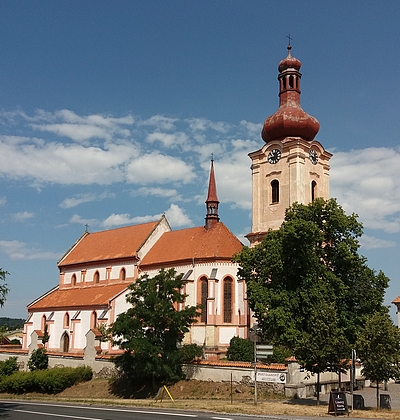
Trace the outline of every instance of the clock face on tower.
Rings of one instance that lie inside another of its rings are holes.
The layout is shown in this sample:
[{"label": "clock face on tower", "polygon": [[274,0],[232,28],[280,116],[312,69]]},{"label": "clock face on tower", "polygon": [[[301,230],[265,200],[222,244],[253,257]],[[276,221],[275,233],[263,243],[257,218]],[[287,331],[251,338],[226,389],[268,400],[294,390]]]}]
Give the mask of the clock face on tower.
[{"label": "clock face on tower", "polygon": [[317,152],[313,149],[311,149],[309,153],[309,157],[311,162],[312,162],[312,164],[316,165],[318,161],[318,156]]},{"label": "clock face on tower", "polygon": [[275,164],[280,160],[281,156],[281,151],[278,149],[274,149],[270,151],[268,155],[268,162],[272,164]]}]

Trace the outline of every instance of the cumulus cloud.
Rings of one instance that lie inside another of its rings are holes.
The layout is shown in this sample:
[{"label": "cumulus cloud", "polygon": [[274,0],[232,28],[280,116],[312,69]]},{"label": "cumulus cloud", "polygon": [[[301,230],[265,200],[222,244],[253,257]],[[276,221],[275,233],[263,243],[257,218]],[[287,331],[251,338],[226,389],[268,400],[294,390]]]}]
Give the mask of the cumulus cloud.
[{"label": "cumulus cloud", "polygon": [[175,201],[182,201],[182,197],[178,193],[176,189],[166,189],[158,187],[142,187],[137,190],[131,192],[132,197],[133,196],[151,196],[162,197],[170,199],[172,199]]},{"label": "cumulus cloud", "polygon": [[7,198],[4,196],[5,197],[0,197],[0,207],[5,206],[7,202]]},{"label": "cumulus cloud", "polygon": [[97,201],[101,201],[108,198],[114,198],[116,194],[112,193],[107,192],[100,194],[89,193],[83,194],[77,194],[72,197],[66,198],[58,205],[62,208],[72,208],[84,203],[92,202]]},{"label": "cumulus cloud", "polygon": [[396,148],[368,148],[346,152],[336,152],[331,161],[331,195],[338,198],[338,202],[342,205],[347,212],[356,212],[366,228],[380,229],[388,233],[400,232],[400,185],[398,181],[398,176],[400,164],[400,150]]},{"label": "cumulus cloud", "polygon": [[0,251],[7,255],[11,260],[58,260],[62,255],[62,253],[56,253],[47,251],[43,251],[39,249],[33,248],[29,248],[26,243],[15,240],[11,241],[0,241]]},{"label": "cumulus cloud", "polygon": [[184,146],[188,141],[188,137],[185,133],[181,132],[177,132],[172,134],[164,133],[158,131],[151,133],[147,136],[147,141],[150,143],[160,142],[163,146],[168,148],[176,146]]},{"label": "cumulus cloud", "polygon": [[360,244],[363,249],[373,249],[390,248],[396,246],[396,242],[388,240],[384,240],[373,236],[366,235],[364,234],[360,239]]},{"label": "cumulus cloud", "polygon": [[12,215],[13,219],[17,221],[24,221],[31,218],[35,217],[35,215],[33,212],[29,212],[25,211],[23,212],[19,212]]},{"label": "cumulus cloud", "polygon": [[[124,225],[137,224],[160,220],[163,214],[148,215],[142,216],[132,217],[127,213],[122,214],[112,214],[102,222],[102,225],[107,228]],[[167,219],[172,227],[179,227],[192,225],[192,222],[184,210],[177,205],[171,204],[170,208],[164,212],[167,218]]]},{"label": "cumulus cloud", "polygon": [[79,224],[85,226],[89,229],[89,227],[95,226],[99,225],[99,221],[97,219],[83,218],[79,215],[78,214],[74,214],[70,219],[70,223]]},{"label": "cumulus cloud", "polygon": [[176,128],[175,123],[179,120],[175,118],[171,118],[160,115],[155,115],[146,120],[141,121],[138,125],[145,126],[154,126],[156,127],[160,130],[172,130]]},{"label": "cumulus cloud", "polygon": [[143,184],[156,183],[178,182],[187,183],[191,181],[195,178],[195,174],[193,168],[180,159],[172,156],[162,154],[157,151],[155,151],[140,157],[129,163],[126,170],[126,180],[131,183]]}]

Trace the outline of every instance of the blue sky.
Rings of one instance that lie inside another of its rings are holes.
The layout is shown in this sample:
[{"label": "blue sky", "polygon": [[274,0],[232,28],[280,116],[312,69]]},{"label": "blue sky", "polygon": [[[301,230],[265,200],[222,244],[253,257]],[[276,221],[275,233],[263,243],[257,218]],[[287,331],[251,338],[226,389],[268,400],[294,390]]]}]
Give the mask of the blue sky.
[{"label": "blue sky", "polygon": [[241,239],[251,230],[251,178],[249,153],[263,146],[260,134],[263,121],[278,108],[277,65],[287,54],[288,33],[292,38],[292,54],[302,61],[302,105],[305,111],[316,117],[322,126],[316,138],[334,155],[331,161],[331,193],[348,212],[358,213],[365,229],[360,252],[368,258],[369,266],[377,270],[382,269],[391,280],[386,299],[387,305],[400,294],[400,164],[399,1],[174,1],[2,1],[0,7],[0,267],[10,272],[7,281],[11,289],[6,305],[0,310],[0,316],[26,317],[26,304],[59,283],[57,260],[83,234],[87,222],[90,232],[158,219],[164,211],[174,229],[203,225],[210,158],[214,153],[221,220]]}]

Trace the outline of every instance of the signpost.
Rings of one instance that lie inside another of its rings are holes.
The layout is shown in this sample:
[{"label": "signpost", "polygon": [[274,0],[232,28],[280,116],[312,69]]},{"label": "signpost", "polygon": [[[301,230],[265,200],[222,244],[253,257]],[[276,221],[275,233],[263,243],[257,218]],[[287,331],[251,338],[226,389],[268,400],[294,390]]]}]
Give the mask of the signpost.
[{"label": "signpost", "polygon": [[257,405],[257,360],[260,358],[267,358],[268,356],[273,354],[273,346],[271,345],[260,345],[256,344],[256,340],[254,343],[254,383],[255,387],[254,394],[254,404]]},{"label": "signpost", "polygon": [[331,391],[333,392],[330,392],[330,396],[328,410],[328,414],[333,412],[336,416],[337,415],[349,414],[348,411],[347,401],[345,393],[341,391],[335,392]]}]

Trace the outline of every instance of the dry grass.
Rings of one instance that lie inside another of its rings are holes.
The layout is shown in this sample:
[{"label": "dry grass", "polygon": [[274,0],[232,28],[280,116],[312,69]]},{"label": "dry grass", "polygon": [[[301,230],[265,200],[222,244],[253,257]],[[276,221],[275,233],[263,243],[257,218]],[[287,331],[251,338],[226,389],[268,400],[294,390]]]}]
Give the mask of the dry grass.
[{"label": "dry grass", "polygon": [[[44,396],[40,394],[27,394],[22,397],[29,399],[34,399],[90,403],[158,408],[185,409],[193,411],[213,411],[222,413],[233,413],[263,415],[281,415],[304,416],[333,417],[328,412],[327,403],[317,406],[315,400],[285,400],[279,397],[267,394],[260,390],[258,394],[258,404],[254,405],[254,396],[252,388],[240,385],[233,385],[232,402],[231,404],[231,389],[230,384],[226,383],[191,381],[181,381],[168,388],[175,402],[169,399],[168,395],[164,395],[163,400],[156,400],[147,390],[143,390],[145,398],[137,399],[123,397],[125,393],[129,392],[125,389],[115,393],[109,385],[108,380],[104,379],[94,379],[94,380],[76,385],[54,396]],[[363,410],[350,413],[350,417],[357,418],[400,419],[400,411],[396,410],[389,411]],[[15,396],[0,394],[0,398],[15,398]]]}]

